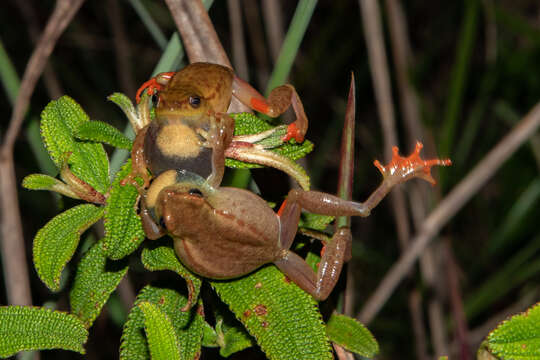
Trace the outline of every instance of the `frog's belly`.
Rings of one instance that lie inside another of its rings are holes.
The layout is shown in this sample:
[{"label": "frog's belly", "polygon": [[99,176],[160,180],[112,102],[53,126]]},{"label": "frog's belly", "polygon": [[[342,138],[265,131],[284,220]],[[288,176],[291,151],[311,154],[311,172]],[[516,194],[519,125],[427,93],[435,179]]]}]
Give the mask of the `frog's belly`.
[{"label": "frog's belly", "polygon": [[147,132],[144,145],[144,151],[148,166],[154,176],[159,176],[162,172],[173,169],[183,169],[197,174],[206,179],[212,172],[212,149],[203,146],[200,137],[190,126],[178,124],[173,125],[157,126],[150,126]]},{"label": "frog's belly", "polygon": [[184,265],[194,272],[202,276],[213,279],[228,279],[243,276],[255,270],[265,264],[273,262],[279,255],[279,249],[275,248],[270,248],[259,243],[248,244],[242,243],[216,241],[213,245],[203,248],[199,246],[195,246],[190,240],[178,240],[175,240],[175,249],[177,254]]}]

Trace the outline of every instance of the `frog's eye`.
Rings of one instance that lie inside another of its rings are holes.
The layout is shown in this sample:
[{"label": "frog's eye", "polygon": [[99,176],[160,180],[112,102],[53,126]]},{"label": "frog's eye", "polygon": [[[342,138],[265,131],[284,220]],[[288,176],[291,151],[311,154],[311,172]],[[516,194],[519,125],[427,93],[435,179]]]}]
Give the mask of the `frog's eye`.
[{"label": "frog's eye", "polygon": [[198,108],[201,104],[201,98],[198,96],[193,95],[189,97],[189,104],[194,108]]},{"label": "frog's eye", "polygon": [[162,215],[159,219],[159,226],[163,228],[164,229],[166,229],[166,225],[164,219],[164,218]]},{"label": "frog's eye", "polygon": [[193,188],[188,191],[188,192],[191,196],[192,195],[200,197],[204,197],[203,196],[202,192],[198,189],[197,188]]},{"label": "frog's eye", "polygon": [[154,93],[151,98],[152,103],[154,107],[158,107],[157,106],[159,102],[159,97],[157,93]]}]

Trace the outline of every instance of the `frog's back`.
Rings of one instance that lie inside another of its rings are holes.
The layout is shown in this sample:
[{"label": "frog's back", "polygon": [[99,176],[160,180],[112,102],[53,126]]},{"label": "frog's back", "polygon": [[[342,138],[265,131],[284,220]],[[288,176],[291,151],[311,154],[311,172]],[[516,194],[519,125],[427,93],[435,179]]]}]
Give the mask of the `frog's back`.
[{"label": "frog's back", "polygon": [[[186,266],[196,273],[209,278],[218,279],[224,279],[233,278],[247,274],[265,264],[273,262],[282,255],[282,250],[279,246],[279,220],[270,207],[261,198],[255,197],[261,202],[254,205],[252,201],[256,195],[241,189],[233,189],[234,197],[228,196],[229,188],[222,188],[217,191],[217,200],[215,196],[199,199],[181,192],[175,193],[174,189],[166,190],[160,195],[162,203],[162,214],[170,234],[175,240],[175,249],[179,257]],[[243,196],[249,193],[254,197]]]},{"label": "frog's back", "polygon": [[232,94],[232,84],[234,76],[233,70],[220,64],[202,63],[194,63],[189,65],[177,72],[168,84],[168,89],[176,89],[193,88],[197,90],[201,96],[208,101],[212,109],[217,112],[226,112],[230,103]]}]

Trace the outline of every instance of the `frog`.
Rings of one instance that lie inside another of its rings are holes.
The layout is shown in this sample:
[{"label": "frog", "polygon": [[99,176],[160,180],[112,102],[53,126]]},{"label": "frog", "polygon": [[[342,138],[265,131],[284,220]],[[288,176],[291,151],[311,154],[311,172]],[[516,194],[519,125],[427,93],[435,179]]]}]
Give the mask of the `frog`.
[{"label": "frog", "polygon": [[421,143],[417,142],[415,149],[409,157],[401,157],[397,147],[393,148],[393,158],[385,167],[378,161],[373,162],[383,176],[382,184],[363,202],[349,201],[328,193],[297,188],[290,190],[279,210],[275,212],[263,198],[247,190],[229,187],[215,187],[198,174],[182,169],[168,170],[159,175],[152,183],[142,201],[141,218],[146,236],[152,241],[168,234],[173,239],[175,252],[180,261],[193,272],[203,277],[220,280],[233,279],[246,275],[267,264],[274,264],[295,284],[319,301],[327,299],[337,282],[344,262],[350,257],[352,237],[350,227],[340,226],[326,244],[316,273],[304,259],[290,249],[296,234],[302,210],[322,215],[366,217],[394,186],[417,177],[435,184],[430,172],[432,166],[448,166],[452,162],[448,159],[435,159],[425,160],[420,157]]},{"label": "frog", "polygon": [[233,96],[252,109],[272,117],[277,117],[292,106],[297,119],[287,126],[287,131],[281,140],[285,142],[294,139],[299,143],[303,141],[308,127],[308,120],[301,101],[294,87],[289,84],[282,85],[273,89],[267,99],[246,82],[235,75],[231,68],[217,64],[200,62],[193,63],[178,71],[161,73],[144,83],[138,90],[136,96],[137,104],[141,101],[144,92],[151,97],[155,113],[155,121],[150,121],[137,131],[132,150],[133,176],[141,176],[144,182],[143,188],[147,188],[151,179],[169,169],[185,169],[198,174],[207,179],[211,185],[217,186],[221,183],[224,172],[225,157],[276,167],[294,175],[293,166],[286,159],[277,157],[273,153],[254,143],[271,135],[274,130],[247,136],[234,136],[234,121],[226,112]]}]

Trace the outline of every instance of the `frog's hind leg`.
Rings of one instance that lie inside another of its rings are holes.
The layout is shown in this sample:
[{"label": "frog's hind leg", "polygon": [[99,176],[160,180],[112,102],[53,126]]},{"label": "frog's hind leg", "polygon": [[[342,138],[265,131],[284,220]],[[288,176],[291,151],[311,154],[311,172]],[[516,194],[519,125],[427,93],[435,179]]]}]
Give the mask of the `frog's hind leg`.
[{"label": "frog's hind leg", "polygon": [[294,111],[297,118],[293,123],[289,124],[287,133],[283,139],[283,142],[293,138],[298,142],[302,142],[308,127],[308,120],[302,103],[294,87],[289,84],[282,85],[273,89],[267,99],[262,96],[259,92],[246,82],[235,76],[232,84],[233,90],[233,95],[246,105],[255,110],[272,117],[277,117],[283,113],[292,105]]},{"label": "frog's hind leg", "polygon": [[207,180],[210,185],[214,187],[219,187],[223,178],[225,165],[225,151],[231,143],[234,131],[234,121],[227,113],[215,113],[208,136],[208,141],[212,150],[212,172]]},{"label": "frog's hind leg", "polygon": [[301,288],[310,294],[317,300],[321,301],[326,299],[335,286],[339,278],[344,261],[346,251],[352,239],[350,229],[346,228],[340,228],[334,235],[331,242],[327,244],[316,274],[312,269],[301,257],[289,250],[284,250],[283,256],[274,262],[277,267],[288,277]]},{"label": "frog's hind leg", "polygon": [[[278,212],[280,219],[280,244],[283,249],[283,256],[274,262],[276,266],[301,288],[312,295],[318,300],[323,300],[327,298],[337,282],[352,239],[350,229],[346,228],[340,228],[334,235],[331,241],[326,244],[322,256],[317,275],[311,268],[300,256],[289,250],[296,234],[302,207],[296,196],[292,196],[284,201]],[[306,193],[300,190],[299,193]],[[290,195],[294,194],[293,190]]]}]

